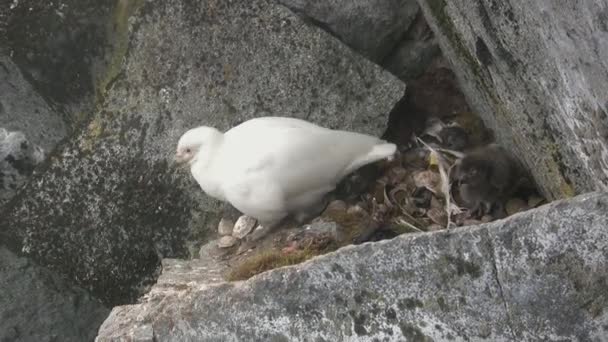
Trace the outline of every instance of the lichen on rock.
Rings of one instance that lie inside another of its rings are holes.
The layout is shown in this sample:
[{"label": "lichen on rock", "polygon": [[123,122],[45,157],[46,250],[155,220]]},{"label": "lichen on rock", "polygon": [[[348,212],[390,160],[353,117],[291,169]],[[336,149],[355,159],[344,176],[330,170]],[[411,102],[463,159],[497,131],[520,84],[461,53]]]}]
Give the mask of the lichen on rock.
[{"label": "lichen on rock", "polygon": [[608,32],[603,25],[602,13],[606,12],[605,4],[592,0],[579,7],[563,7],[553,2],[547,6],[536,3],[522,6],[511,1],[496,2],[468,1],[419,0],[421,7],[442,48],[444,55],[452,64],[470,104],[495,134],[498,141],[510,150],[522,157],[545,196],[550,199],[568,197],[588,191],[608,189],[608,145],[606,141],[607,123],[606,116],[607,110],[606,87],[608,76],[605,64],[608,52],[598,47],[608,38]]}]

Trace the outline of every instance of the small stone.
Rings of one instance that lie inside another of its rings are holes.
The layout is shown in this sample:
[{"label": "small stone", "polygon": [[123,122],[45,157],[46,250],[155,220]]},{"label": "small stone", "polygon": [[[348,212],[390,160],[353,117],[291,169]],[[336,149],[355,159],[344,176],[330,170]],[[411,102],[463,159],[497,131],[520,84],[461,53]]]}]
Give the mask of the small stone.
[{"label": "small stone", "polygon": [[234,226],[234,222],[228,219],[224,218],[222,218],[219,223],[218,226],[218,233],[222,236],[232,235],[233,230]]},{"label": "small stone", "polygon": [[218,240],[218,244],[217,244],[219,248],[229,248],[235,246],[238,241],[238,239],[233,236],[223,236]]},{"label": "small stone", "polygon": [[204,260],[213,260],[224,257],[230,251],[223,248],[218,247],[219,240],[213,240],[208,242],[201,246],[198,253],[199,259]]},{"label": "small stone", "polygon": [[528,209],[527,204],[525,201],[519,198],[512,198],[506,203],[506,207],[505,208],[506,212],[509,216],[514,214]]},{"label": "small stone", "polygon": [[493,221],[495,219],[490,215],[485,215],[481,217],[481,222],[486,223]]},{"label": "small stone", "polygon": [[241,239],[248,235],[252,231],[256,224],[257,220],[254,218],[244,215],[242,215],[236,222],[232,232],[232,236],[236,238]]},{"label": "small stone", "polygon": [[338,224],[334,222],[330,221],[318,220],[305,227],[304,231],[305,235],[312,236],[330,236],[335,239],[339,238],[338,237],[340,228]]},{"label": "small stone", "polygon": [[528,198],[528,207],[530,208],[534,208],[545,202],[546,201],[542,198],[538,196],[532,196]]},{"label": "small stone", "polygon": [[430,208],[426,213],[429,218],[435,223],[439,225],[441,225],[445,227],[447,224],[447,215],[444,209],[434,208]]}]

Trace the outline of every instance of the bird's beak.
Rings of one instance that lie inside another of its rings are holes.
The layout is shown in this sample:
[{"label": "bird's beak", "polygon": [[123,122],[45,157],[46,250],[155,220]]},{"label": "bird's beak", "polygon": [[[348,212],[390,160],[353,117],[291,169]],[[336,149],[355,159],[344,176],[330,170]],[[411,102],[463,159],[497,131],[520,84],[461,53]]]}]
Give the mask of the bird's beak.
[{"label": "bird's beak", "polygon": [[184,154],[177,152],[174,157],[174,162],[178,164],[182,164],[186,162],[187,159],[186,159]]}]

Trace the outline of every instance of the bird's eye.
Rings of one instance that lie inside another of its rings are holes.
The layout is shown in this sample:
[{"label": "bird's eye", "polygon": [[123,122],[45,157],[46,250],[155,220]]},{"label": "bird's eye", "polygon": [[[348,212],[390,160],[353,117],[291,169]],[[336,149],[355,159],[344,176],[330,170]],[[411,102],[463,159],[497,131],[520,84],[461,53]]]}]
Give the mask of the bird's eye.
[{"label": "bird's eye", "polygon": [[188,147],[186,150],[187,153],[190,153],[191,151]]}]

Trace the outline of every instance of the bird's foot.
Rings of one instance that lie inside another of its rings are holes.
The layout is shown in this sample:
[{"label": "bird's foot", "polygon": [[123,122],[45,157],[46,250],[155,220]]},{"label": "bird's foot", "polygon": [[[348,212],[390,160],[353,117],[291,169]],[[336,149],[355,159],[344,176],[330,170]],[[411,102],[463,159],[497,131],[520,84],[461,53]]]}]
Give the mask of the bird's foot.
[{"label": "bird's foot", "polygon": [[478,203],[471,209],[471,217],[478,218],[480,218],[487,214],[489,214],[492,212],[493,204],[492,202],[486,201],[482,201]]},{"label": "bird's foot", "polygon": [[330,201],[328,196],[325,196],[320,202],[310,207],[295,213],[293,217],[298,225],[302,225],[308,222],[317,217],[326,209]]},{"label": "bird's foot", "polygon": [[260,223],[250,234],[246,236],[245,240],[250,243],[258,241],[265,237],[277,228],[278,228],[280,224],[283,220],[276,221]]}]

